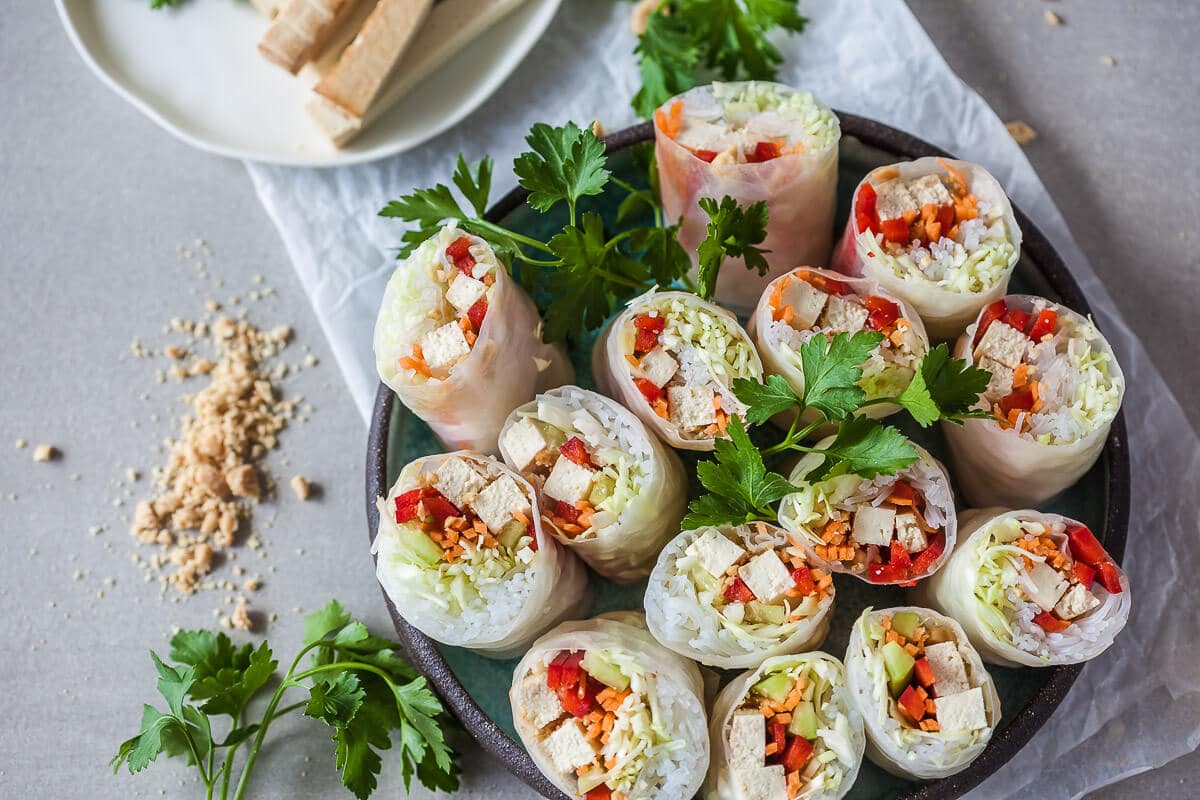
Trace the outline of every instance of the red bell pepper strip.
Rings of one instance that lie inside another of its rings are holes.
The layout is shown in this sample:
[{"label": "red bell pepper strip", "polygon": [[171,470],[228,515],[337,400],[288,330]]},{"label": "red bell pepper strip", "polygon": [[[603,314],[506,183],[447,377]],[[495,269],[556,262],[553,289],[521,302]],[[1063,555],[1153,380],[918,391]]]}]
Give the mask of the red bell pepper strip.
[{"label": "red bell pepper strip", "polygon": [[931,688],[934,683],[934,674],[931,666],[925,657],[916,660],[914,667],[916,679],[920,685],[927,688]]},{"label": "red bell pepper strip", "polygon": [[578,436],[572,436],[559,448],[562,455],[577,465],[591,467],[592,463],[585,443]]},{"label": "red bell pepper strip", "polygon": [[433,494],[422,497],[421,504],[425,510],[434,517],[439,525],[443,525],[447,518],[462,516],[462,512],[439,492],[435,489]]},{"label": "red bell pepper strip", "polygon": [[880,232],[877,216],[877,194],[872,184],[868,181],[860,185],[855,203],[855,217],[859,233],[868,230],[875,234]]},{"label": "red bell pepper strip", "polygon": [[1118,569],[1113,561],[1109,558],[1106,558],[1098,565],[1099,581],[1110,594],[1117,594],[1123,591],[1120,581],[1120,577]]},{"label": "red bell pepper strip", "polygon": [[548,665],[547,678],[547,687],[556,692],[563,686],[574,687],[578,685],[582,671],[581,664],[584,652],[563,651],[558,652]]},{"label": "red bell pepper strip", "polygon": [[476,332],[480,331],[488,309],[488,304],[486,299],[481,298],[472,305],[468,311],[467,316],[473,328]]},{"label": "red bell pepper strip", "polygon": [[637,331],[635,342],[635,352],[645,353],[653,349],[657,343],[659,336],[665,328],[665,318],[660,316],[654,317],[644,315],[635,318],[634,324]]},{"label": "red bell pepper strip", "polygon": [[867,577],[869,582],[876,583],[891,583],[907,578],[909,571],[888,563],[878,562],[867,565]]},{"label": "red bell pepper strip", "polygon": [[585,800],[611,800],[611,789],[605,784],[601,784],[586,792],[584,796]]},{"label": "red bell pepper strip", "polygon": [[920,722],[925,716],[925,698],[921,696],[925,692],[920,687],[910,684],[901,694],[898,700],[899,707],[905,714],[915,722]]},{"label": "red bell pepper strip", "polygon": [[889,564],[907,573],[911,570],[912,564],[910,555],[901,542],[894,540],[890,544],[890,553]]},{"label": "red bell pepper strip", "polygon": [[395,515],[397,524],[402,524],[411,521],[417,517],[417,509],[421,496],[422,489],[413,489],[395,498]]},{"label": "red bell pepper strip", "polygon": [[776,747],[776,753],[778,753],[781,757],[787,745],[787,738],[786,725],[782,723],[770,723],[768,727],[768,733],[772,742]]},{"label": "red bell pepper strip", "polygon": [[883,235],[886,241],[897,244],[905,245],[910,242],[910,233],[908,224],[902,218],[886,220],[880,221],[880,227]]},{"label": "red bell pepper strip", "polygon": [[911,506],[915,504],[915,493],[911,485],[907,481],[901,480],[897,480],[893,485],[887,501],[898,504]]},{"label": "red bell pepper strip", "polygon": [[1060,632],[1069,627],[1070,622],[1062,620],[1052,614],[1053,613],[1043,611],[1033,617],[1033,622],[1037,624],[1049,633]]},{"label": "red bell pepper strip", "polygon": [[780,156],[781,152],[780,146],[776,143],[771,141],[761,141],[756,144],[754,151],[747,153],[746,158],[747,162],[752,163],[758,163],[771,160]]},{"label": "red bell pepper strip", "polygon": [[949,231],[953,227],[955,218],[955,210],[953,205],[943,205],[938,208],[938,219],[941,231],[944,237],[949,235]]},{"label": "red bell pepper strip", "polygon": [[877,331],[883,331],[892,326],[899,317],[900,313],[898,305],[884,298],[872,295],[865,298],[863,303],[869,312],[868,321],[868,326]]},{"label": "red bell pepper strip", "polygon": [[807,567],[802,567],[795,570],[791,573],[791,577],[801,595],[806,596],[816,593],[817,587],[815,582],[812,577],[811,570]]},{"label": "red bell pepper strip", "polygon": [[471,245],[471,241],[469,237],[465,236],[461,236],[456,239],[447,247],[446,252],[447,256],[452,260],[457,261],[469,255],[469,249]]},{"label": "red bell pepper strip", "polygon": [[561,500],[557,500],[555,507],[555,515],[569,523],[577,523],[580,513],[574,506]]},{"label": "red bell pepper strip", "polygon": [[1029,333],[1029,338],[1035,342],[1040,342],[1046,335],[1053,335],[1057,325],[1057,311],[1050,309],[1043,309],[1039,313],[1033,326]]},{"label": "red bell pepper strip", "polygon": [[855,293],[852,288],[847,283],[834,279],[824,278],[822,288],[828,293],[843,296]]},{"label": "red bell pepper strip", "polygon": [[636,386],[648,402],[653,405],[657,401],[663,397],[664,393],[662,389],[646,378],[637,377],[633,379]]},{"label": "red bell pepper strip", "polygon": [[914,576],[921,577],[927,574],[932,568],[934,564],[941,556],[945,548],[945,534],[937,533],[930,538],[927,548],[919,553],[913,560],[913,565],[911,571]]},{"label": "red bell pepper strip", "polygon": [[693,155],[703,161],[710,163],[715,159],[718,154],[717,151],[707,150],[702,149],[693,151]]},{"label": "red bell pepper strip", "polygon": [[1002,320],[1003,322],[1016,330],[1024,333],[1028,330],[1032,315],[1028,312],[1017,309],[1009,309],[1005,314]]},{"label": "red bell pepper strip", "polygon": [[1082,561],[1077,559],[1072,563],[1072,575],[1076,581],[1083,585],[1085,589],[1090,589],[1097,574],[1097,570],[1089,566]]},{"label": "red bell pepper strip", "polygon": [[1001,298],[986,306],[980,318],[973,342],[971,347],[976,347],[979,343],[991,323],[1001,318],[1007,313],[1008,309],[1006,302]]},{"label": "red bell pepper strip", "polygon": [[802,736],[792,736],[781,761],[786,774],[802,770],[813,753],[814,745]]},{"label": "red bell pepper strip", "polygon": [[1013,390],[1010,394],[1000,399],[998,402],[1001,412],[1007,417],[1011,411],[1015,410],[1028,411],[1032,409],[1035,402],[1032,389],[1024,387]]},{"label": "red bell pepper strip", "polygon": [[1095,566],[1104,561],[1107,557],[1106,551],[1087,526],[1079,525],[1067,530],[1068,541],[1071,555],[1076,559],[1090,565]]},{"label": "red bell pepper strip", "polygon": [[747,602],[755,600],[755,596],[744,581],[739,577],[734,577],[723,593],[725,599],[735,602]]}]

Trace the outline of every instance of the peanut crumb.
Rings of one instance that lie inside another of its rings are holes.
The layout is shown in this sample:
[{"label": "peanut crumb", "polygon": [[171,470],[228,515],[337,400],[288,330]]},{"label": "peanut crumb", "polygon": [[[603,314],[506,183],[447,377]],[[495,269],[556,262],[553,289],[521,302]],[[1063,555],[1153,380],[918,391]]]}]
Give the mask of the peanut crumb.
[{"label": "peanut crumb", "polygon": [[39,444],[33,449],[32,457],[35,462],[46,462],[56,458],[60,455],[57,448],[49,444]]},{"label": "peanut crumb", "polygon": [[1099,63],[1104,66],[1111,67],[1115,66],[1116,62],[1114,58],[1110,55],[1102,55],[1099,59]]},{"label": "peanut crumb", "polygon": [[29,446],[26,440],[18,438],[15,443],[15,449],[24,449]]},{"label": "peanut crumb", "polygon": [[290,486],[297,497],[303,501],[309,499],[311,490],[311,486],[308,480],[303,475],[295,475],[290,482]]},{"label": "peanut crumb", "polygon": [[1044,21],[1051,26],[1060,26],[1063,24],[1063,20],[1058,14],[1051,10],[1047,9],[1043,12]]},{"label": "peanut crumb", "polygon": [[253,627],[253,622],[246,599],[239,596],[234,610],[229,618],[230,624],[233,628],[244,631],[250,631]]},{"label": "peanut crumb", "polygon": [[1005,127],[1012,138],[1020,145],[1025,145],[1037,138],[1037,132],[1032,126],[1025,122],[1020,120],[1016,120],[1005,123]]},{"label": "peanut crumb", "polygon": [[172,359],[181,359],[185,357],[186,351],[175,345],[170,345],[165,348],[164,353],[166,356]]}]

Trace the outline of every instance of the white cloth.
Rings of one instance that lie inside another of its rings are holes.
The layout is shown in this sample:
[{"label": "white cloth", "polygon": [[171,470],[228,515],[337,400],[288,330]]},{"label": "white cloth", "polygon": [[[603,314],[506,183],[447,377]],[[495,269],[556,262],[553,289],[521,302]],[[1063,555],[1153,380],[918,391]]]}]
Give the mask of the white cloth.
[{"label": "white cloth", "polygon": [[[901,0],[824,0],[804,8],[813,21],[803,36],[779,39],[787,60],[779,80],[811,89],[829,105],[907,129],[961,157],[984,164],[1055,245],[1086,294],[1100,326],[1114,346],[1129,382],[1125,405],[1130,434],[1133,483],[1130,532],[1125,561],[1133,585],[1134,609],[1128,628],[1112,649],[1087,667],[1060,709],[1023,751],[970,796],[1013,799],[1033,788],[1039,798],[1072,798],[1138,772],[1160,766],[1200,745],[1200,641],[1194,620],[1200,608],[1200,585],[1183,566],[1200,563],[1199,510],[1200,442],[1134,334],[1127,328],[1028,161],[982,98],[956,77]],[[532,122],[599,119],[608,131],[636,122],[628,102],[638,85],[626,3],[568,0],[543,39],[501,89],[462,125],[415,150],[374,164],[322,171],[248,164],[259,195],[277,225],[364,418],[368,415],[377,382],[371,348],[373,321],[402,229],[399,223],[374,216],[386,201],[419,186],[448,181],[458,151],[472,160],[490,153],[498,164],[496,197],[514,183],[508,168]]]}]

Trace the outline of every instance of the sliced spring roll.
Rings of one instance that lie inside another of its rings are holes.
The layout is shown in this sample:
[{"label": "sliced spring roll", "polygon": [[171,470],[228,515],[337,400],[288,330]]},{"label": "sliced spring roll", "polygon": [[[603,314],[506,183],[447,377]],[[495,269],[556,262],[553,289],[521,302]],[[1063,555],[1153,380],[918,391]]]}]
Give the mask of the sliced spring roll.
[{"label": "sliced spring roll", "polygon": [[[862,378],[857,382],[869,399],[898,396],[907,388],[930,346],[922,321],[909,304],[879,288],[872,280],[847,277],[832,271],[800,267],[772,281],[765,289],[750,320],[749,332],[759,351],[766,374],[780,374],[801,397],[804,391],[804,376],[800,347],[813,336],[870,330],[882,333],[886,338],[862,365]],[[881,418],[899,409],[893,403],[868,406],[863,413],[874,418]]]},{"label": "sliced spring roll", "polygon": [[653,292],[634,298],[595,341],[592,362],[594,377],[601,391],[623,403],[670,446],[691,450],[712,450],[716,436],[722,436],[731,413],[742,416],[747,408],[735,397],[731,384],[740,377],[762,380],[762,364],[752,342],[733,314],[686,291]]},{"label": "sliced spring roll", "polygon": [[511,409],[532,399],[538,391],[572,381],[573,371],[562,347],[543,343],[540,338],[541,321],[533,302],[509,275],[486,241],[458,230],[451,224],[423,243],[397,267],[387,286],[375,326],[374,343],[377,370],[382,381],[396,393],[402,403],[428,424],[449,449],[465,448],[496,455],[498,433]]},{"label": "sliced spring roll", "polygon": [[866,741],[862,717],[851,701],[845,668],[839,660],[823,652],[771,657],[756,669],[739,675],[719,693],[709,723],[713,750],[704,795],[729,800],[838,800],[852,788],[862,763]]},{"label": "sliced spring roll", "polygon": [[372,549],[377,557],[377,578],[402,617],[425,634],[443,643],[474,649],[487,656],[505,658],[519,654],[537,636],[561,620],[582,613],[588,601],[586,568],[542,530],[534,489],[524,478],[493,458],[467,451],[418,458],[403,469],[387,498],[378,498],[379,530]]},{"label": "sliced spring roll", "polygon": [[[873,584],[902,584],[921,579],[936,572],[948,559],[956,541],[957,519],[951,485],[943,466],[925,450],[916,445],[921,458],[895,475],[866,479],[854,474],[839,475],[814,483],[804,477],[820,462],[821,456],[810,453],[799,461],[788,479],[800,489],[780,502],[779,522],[817,563],[835,572],[846,573]],[[825,448],[833,439],[832,435],[816,445]]]},{"label": "sliced spring roll", "polygon": [[831,576],[824,569],[810,566],[805,550],[789,541],[785,530],[759,522],[740,526],[705,527],[682,532],[663,549],[644,595],[648,626],[658,641],[676,652],[703,664],[728,669],[742,669],[757,666],[764,658],[819,648],[828,632],[832,616],[834,589]]},{"label": "sliced spring roll", "polygon": [[955,355],[992,372],[992,378],[982,398],[981,407],[993,412],[994,419],[967,419],[964,425],[943,424],[960,487],[969,502],[978,507],[996,505],[1019,507],[1040,504],[1075,483],[1097,461],[1124,396],[1125,380],[1111,347],[1089,319],[1043,298],[1012,294],[985,307],[956,344]]},{"label": "sliced spring roll", "polygon": [[833,268],[845,274],[870,278],[891,294],[910,302],[920,316],[934,341],[956,338],[983,306],[1003,295],[1020,254],[1021,236],[1010,203],[998,182],[982,166],[962,161],[929,157],[878,168],[869,173],[854,192],[852,213],[833,257]]},{"label": "sliced spring roll", "polygon": [[923,780],[941,778],[960,772],[983,752],[1001,717],[1000,701],[991,676],[957,621],[920,606],[878,610],[866,609],[852,628],[845,663],[852,702],[863,716],[867,737],[866,755],[871,761],[889,773],[905,778]]},{"label": "sliced spring roll", "polygon": [[764,247],[771,270],[765,277],[744,270],[740,259],[730,259],[718,277],[716,300],[742,313],[750,312],[767,282],[798,264],[828,264],[832,244],[840,133],[837,116],[809,93],[776,83],[750,81],[699,86],[665,103],[654,115],[657,160],[664,211],[669,218],[680,221],[679,241],[693,253],[705,235],[709,218],[699,205],[699,199],[732,196],[743,206],[759,200],[769,203],[769,219]]},{"label": "sliced spring roll", "polygon": [[678,455],[658,440],[632,412],[607,397],[571,385],[542,394],[510,415],[498,442],[506,463],[521,472],[539,491],[543,524],[564,545],[606,578],[627,582],[647,577],[663,545],[674,535],[686,509],[687,478]]},{"label": "sliced spring roll", "polygon": [[710,758],[702,678],[697,666],[660,646],[649,634],[640,615],[620,613],[560,625],[535,642],[515,669],[510,697],[516,731],[538,767],[556,786],[570,797],[672,800],[690,800],[701,785]]},{"label": "sliced spring roll", "polygon": [[915,600],[957,618],[985,661],[1004,666],[1046,666],[1077,663],[1092,659],[1110,647],[1127,622],[1131,606],[1128,578],[1086,526],[1062,515],[1028,510],[987,509],[964,517],[963,540],[942,570],[912,591]]}]

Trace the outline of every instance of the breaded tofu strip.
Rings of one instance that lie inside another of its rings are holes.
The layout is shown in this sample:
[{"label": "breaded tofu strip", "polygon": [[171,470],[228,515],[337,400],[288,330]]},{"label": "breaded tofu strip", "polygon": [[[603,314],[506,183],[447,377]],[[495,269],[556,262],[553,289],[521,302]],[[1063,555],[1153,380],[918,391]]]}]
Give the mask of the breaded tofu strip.
[{"label": "breaded tofu strip", "polygon": [[288,0],[281,8],[259,42],[258,49],[264,57],[295,75],[306,62],[317,57],[329,43],[334,33],[361,0]]}]

